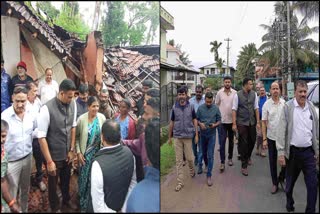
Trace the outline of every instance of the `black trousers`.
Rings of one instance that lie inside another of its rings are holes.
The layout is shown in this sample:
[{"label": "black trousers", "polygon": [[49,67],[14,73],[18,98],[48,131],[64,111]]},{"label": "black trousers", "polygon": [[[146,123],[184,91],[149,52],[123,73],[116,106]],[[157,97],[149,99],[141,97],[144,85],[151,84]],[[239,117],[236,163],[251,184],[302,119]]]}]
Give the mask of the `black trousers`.
[{"label": "black trousers", "polygon": [[[275,141],[268,138],[267,139],[268,145],[269,161],[270,169],[272,180],[273,185],[278,186],[279,182],[279,180],[277,174],[277,164],[278,154],[276,146],[276,142]],[[286,167],[281,167],[280,173],[279,176],[280,179],[284,179],[285,177]]]},{"label": "black trousers", "polygon": [[58,178],[60,178],[60,187],[62,195],[63,201],[63,203],[67,203],[70,199],[69,189],[71,173],[71,163],[69,164],[64,160],[62,161],[54,161],[54,162],[56,166],[56,176],[52,176],[48,174],[48,186],[49,200],[50,206],[53,212],[59,209],[60,209],[60,203],[59,198],[57,194],[57,190]]},{"label": "black trousers", "polygon": [[292,208],[294,204],[293,193],[293,189],[296,181],[301,171],[303,172],[304,176],[304,180],[306,185],[307,191],[307,203],[305,211],[306,212],[314,213],[315,212],[317,197],[317,182],[316,161],[314,157],[315,153],[312,147],[302,148],[298,148],[290,145],[290,153],[289,160],[287,160],[286,183],[287,208]]},{"label": "black trousers", "polygon": [[256,127],[255,125],[247,126],[238,124],[237,127],[239,135],[238,144],[239,142],[239,151],[241,156],[242,168],[247,168],[248,164],[248,161],[251,157],[252,151],[253,151],[256,139]]}]

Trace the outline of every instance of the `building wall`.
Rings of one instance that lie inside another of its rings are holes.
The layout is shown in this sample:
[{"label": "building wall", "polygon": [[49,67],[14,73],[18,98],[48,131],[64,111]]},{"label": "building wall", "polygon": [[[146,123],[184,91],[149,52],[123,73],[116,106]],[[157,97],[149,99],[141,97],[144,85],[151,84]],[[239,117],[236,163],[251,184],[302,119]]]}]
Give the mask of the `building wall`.
[{"label": "building wall", "polygon": [[[21,43],[21,60],[25,62],[27,66],[27,75],[31,76],[34,79],[32,80],[36,80],[38,77],[37,72],[35,68],[34,61],[34,57],[32,53],[32,51],[28,45],[26,44]],[[14,73],[17,74],[17,72]]]},{"label": "building wall", "polygon": [[18,19],[6,16],[1,16],[1,38],[2,50],[4,62],[4,66],[8,74],[12,77],[17,73],[16,68],[17,63],[19,62],[21,58],[20,53],[20,34],[18,22]]},{"label": "building wall", "polygon": [[161,28],[160,32],[161,44],[160,46],[161,50],[160,54],[161,62],[166,62],[166,42],[167,44],[166,39],[166,33],[165,29],[163,29]]},{"label": "building wall", "polygon": [[95,79],[97,68],[97,49],[96,42],[94,37],[94,33],[92,32],[93,33],[89,34],[87,42],[87,45],[83,52],[83,62],[85,75],[89,84],[93,84],[95,83]]}]

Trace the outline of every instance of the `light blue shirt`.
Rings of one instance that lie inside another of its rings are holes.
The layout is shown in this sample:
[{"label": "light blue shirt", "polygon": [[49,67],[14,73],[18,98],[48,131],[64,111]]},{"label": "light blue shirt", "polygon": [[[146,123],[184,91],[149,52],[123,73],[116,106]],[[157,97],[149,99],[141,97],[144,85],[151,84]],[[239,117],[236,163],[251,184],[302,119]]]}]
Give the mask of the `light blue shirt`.
[{"label": "light blue shirt", "polygon": [[126,139],[128,137],[129,121],[129,116],[127,116],[125,120],[121,121],[120,118],[120,114],[115,120],[116,122],[120,124],[121,138],[122,139]]},{"label": "light blue shirt", "polygon": [[196,96],[192,96],[194,97],[190,98],[189,102],[194,106],[195,112],[197,112],[199,106],[205,103],[205,99],[204,96],[201,96],[201,99],[198,103],[198,99],[197,101]]},{"label": "light blue shirt", "polygon": [[8,161],[15,161],[23,158],[28,155],[32,152],[32,142],[34,137],[36,137],[34,131],[36,128],[36,123],[35,119],[31,113],[27,111],[25,113],[22,121],[16,114],[12,106],[7,109],[1,113],[1,119],[6,121],[9,125],[9,130],[7,136],[7,140],[5,144],[5,149],[8,155]]},{"label": "light blue shirt", "polygon": [[137,184],[133,190],[132,191],[128,199],[127,204],[127,209],[126,211],[130,213],[139,212],[160,212],[160,201],[159,197],[160,193],[160,173],[158,169],[151,167],[146,167],[144,168],[145,172],[145,178]]}]

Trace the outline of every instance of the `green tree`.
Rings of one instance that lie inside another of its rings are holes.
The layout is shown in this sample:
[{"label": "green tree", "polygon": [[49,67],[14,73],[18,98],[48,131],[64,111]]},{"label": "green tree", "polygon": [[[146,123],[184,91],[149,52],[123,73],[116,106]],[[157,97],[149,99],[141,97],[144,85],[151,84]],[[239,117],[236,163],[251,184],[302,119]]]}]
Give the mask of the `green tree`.
[{"label": "green tree", "polygon": [[[295,76],[299,76],[300,71],[305,67],[303,64],[312,66],[313,69],[319,62],[319,55],[315,53],[319,51],[319,43],[308,37],[314,33],[319,33],[319,28],[318,26],[310,28],[307,24],[307,19],[303,19],[300,23],[297,17],[293,12],[293,8],[291,6],[290,15],[290,26],[292,34],[291,33],[290,39],[291,47],[290,52],[292,57],[292,61],[294,66],[293,73],[293,79],[295,79]],[[262,38],[263,44],[259,47],[259,51],[263,51],[262,58],[267,58],[271,66],[275,66],[279,61],[281,59],[279,50],[274,37],[273,28],[267,25],[259,25],[268,31]],[[287,21],[286,10],[281,8],[286,8],[287,2],[277,2],[275,5],[276,15],[282,19],[286,22]],[[286,49],[287,45],[284,45],[285,55],[289,52]],[[283,28],[285,29],[287,28],[286,23]],[[284,57],[287,58],[287,56]]]},{"label": "green tree", "polygon": [[214,78],[210,77],[211,78],[206,78],[204,82],[204,86],[209,86],[213,89],[211,90],[218,90],[220,89],[222,85],[221,84],[221,78],[217,77]]},{"label": "green tree", "polygon": [[259,55],[259,54],[255,44],[253,43],[251,43],[242,47],[239,55],[238,56],[237,65],[237,69],[239,77],[242,79],[246,76],[248,76],[252,78],[254,78],[255,66],[253,62],[253,60],[260,56]]},{"label": "green tree", "polygon": [[309,20],[307,21],[314,19],[318,19],[319,17],[319,2],[317,1],[293,1],[293,10],[295,10],[299,13],[304,16],[304,19]]},{"label": "green tree", "polygon": [[218,68],[220,73],[222,72],[222,68],[223,64],[225,61],[221,58],[219,58],[219,55],[218,50],[222,44],[222,42],[218,42],[216,39],[214,42],[210,42],[210,46],[211,44],[212,46],[210,50],[210,52],[214,53],[214,59],[216,63],[217,67]]},{"label": "green tree", "polygon": [[59,15],[59,10],[58,10],[52,5],[50,1],[37,1],[36,4],[37,8],[41,9],[48,17],[48,18],[53,20],[54,19]]},{"label": "green tree", "polygon": [[77,2],[64,2],[63,6],[62,6],[60,14],[58,15],[54,21],[56,25],[57,25],[63,28],[69,32],[70,32],[74,33],[78,35],[80,39],[85,40],[86,36],[89,32],[90,30],[88,26],[84,23],[80,16],[79,11],[79,6]]}]

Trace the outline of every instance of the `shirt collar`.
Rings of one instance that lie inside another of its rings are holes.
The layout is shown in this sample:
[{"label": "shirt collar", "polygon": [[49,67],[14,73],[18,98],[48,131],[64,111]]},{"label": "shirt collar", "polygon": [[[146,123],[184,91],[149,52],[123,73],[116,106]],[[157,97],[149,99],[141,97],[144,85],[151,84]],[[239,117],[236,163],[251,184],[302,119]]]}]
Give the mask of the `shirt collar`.
[{"label": "shirt collar", "polygon": [[112,146],[106,147],[101,148],[101,150],[110,149],[117,147],[121,145],[120,143],[117,144]]},{"label": "shirt collar", "polygon": [[189,106],[189,102],[190,101],[186,100],[186,105],[182,106],[180,105],[179,101],[176,101],[175,106],[181,108],[183,108],[187,106],[188,104]]},{"label": "shirt collar", "polygon": [[[293,100],[293,102],[295,107],[297,107],[301,108],[301,107],[298,103],[295,97]],[[305,107],[302,109],[305,110],[308,108],[308,103],[306,100]]]}]

